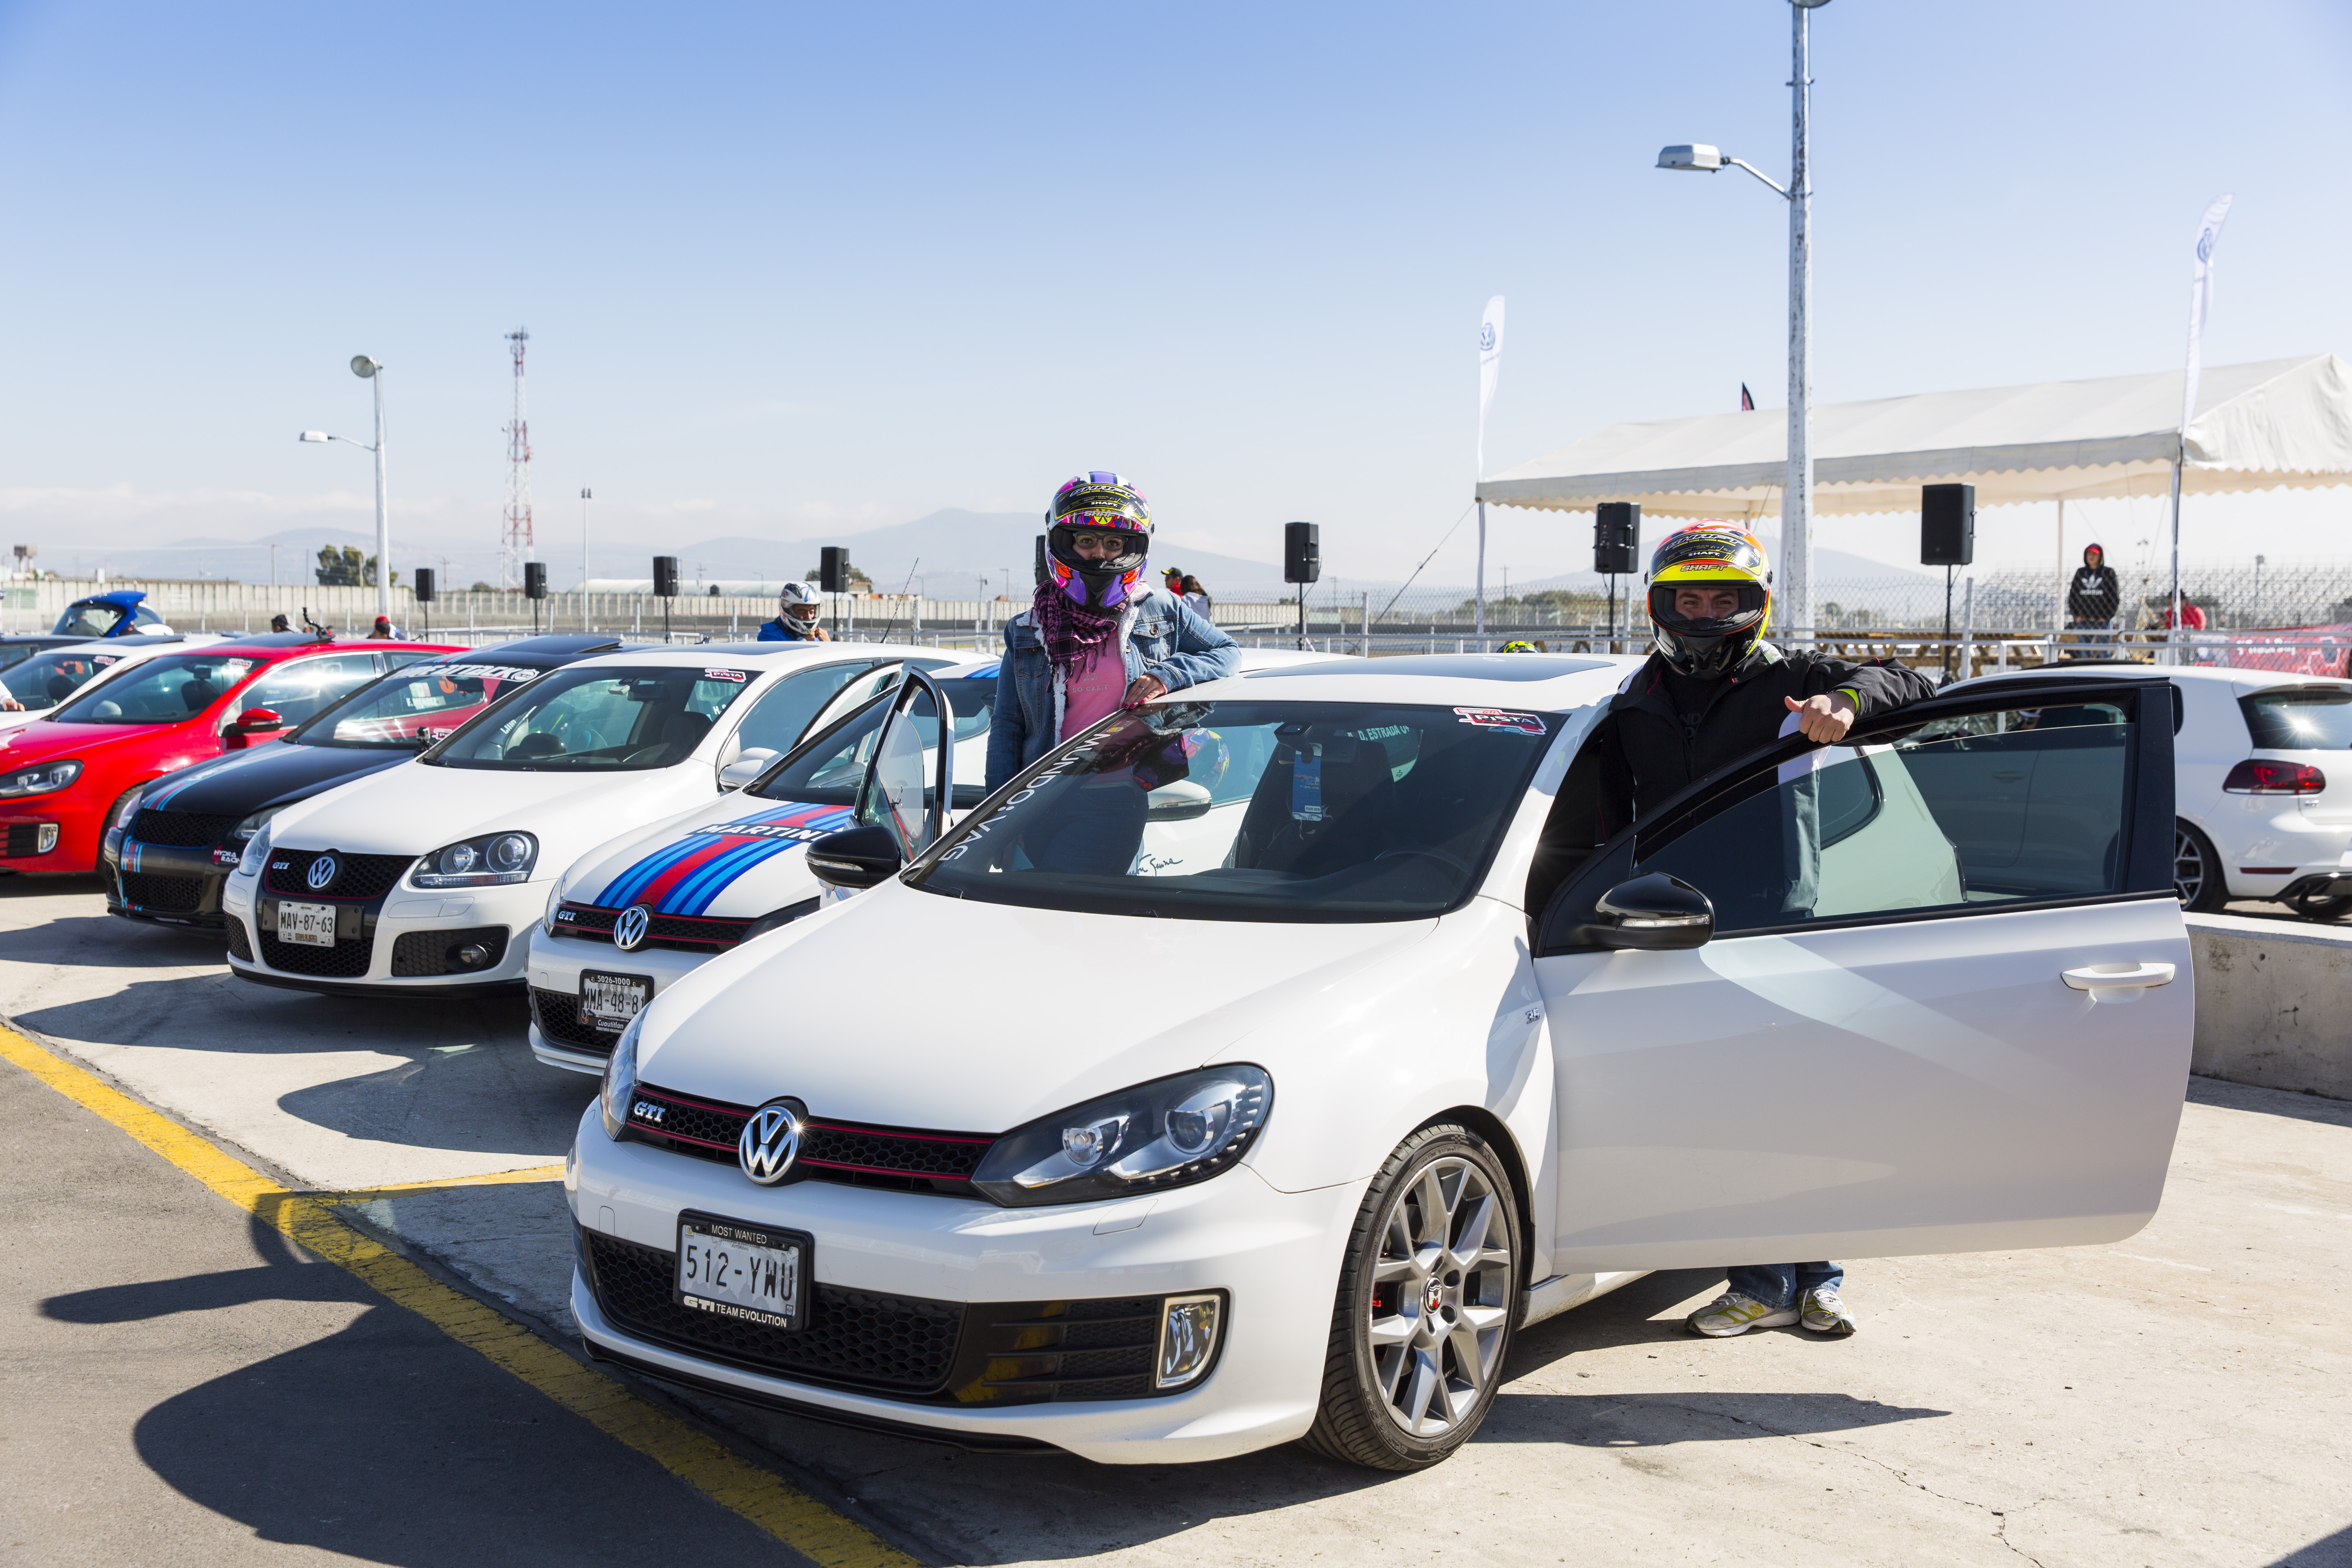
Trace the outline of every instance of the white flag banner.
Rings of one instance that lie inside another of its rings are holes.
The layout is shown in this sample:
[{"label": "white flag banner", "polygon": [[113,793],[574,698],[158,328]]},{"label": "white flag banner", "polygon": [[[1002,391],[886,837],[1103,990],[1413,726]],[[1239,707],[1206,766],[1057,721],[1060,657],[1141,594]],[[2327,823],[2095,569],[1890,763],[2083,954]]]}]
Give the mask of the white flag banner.
[{"label": "white flag banner", "polygon": [[2201,339],[2209,313],[2213,251],[2233,200],[2232,195],[2226,194],[2214,200],[2203,216],[2195,247],[2189,316],[2189,343],[2180,426],[2183,436],[2195,415],[2201,374]]},{"label": "white flag banner", "polygon": [[1479,405],[1477,447],[1477,478],[1484,480],[1483,451],[1485,422],[1497,383],[1505,322],[1505,298],[1496,295],[1488,301],[1482,317],[1479,340]]}]

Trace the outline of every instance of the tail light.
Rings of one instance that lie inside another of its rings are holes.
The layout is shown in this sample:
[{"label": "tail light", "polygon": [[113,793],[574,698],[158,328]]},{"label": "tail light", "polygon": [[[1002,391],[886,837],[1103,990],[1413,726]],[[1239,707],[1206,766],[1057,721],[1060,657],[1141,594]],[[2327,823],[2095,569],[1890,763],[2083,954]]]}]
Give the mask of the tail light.
[{"label": "tail light", "polygon": [[2254,795],[2307,795],[2323,793],[2327,784],[2322,770],[2309,764],[2248,758],[2234,766],[2223,783],[2224,792]]}]

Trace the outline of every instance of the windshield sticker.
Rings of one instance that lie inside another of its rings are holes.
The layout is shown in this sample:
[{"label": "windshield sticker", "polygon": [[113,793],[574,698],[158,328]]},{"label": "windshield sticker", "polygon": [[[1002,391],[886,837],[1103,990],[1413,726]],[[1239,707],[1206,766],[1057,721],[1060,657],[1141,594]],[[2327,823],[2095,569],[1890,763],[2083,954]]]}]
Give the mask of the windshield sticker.
[{"label": "windshield sticker", "polygon": [[750,679],[749,673],[741,670],[724,668],[706,668],[702,673],[706,679],[724,680],[736,683],[743,683]]},{"label": "windshield sticker", "polygon": [[1453,710],[1459,717],[1458,721],[1483,729],[1500,730],[1514,733],[1541,735],[1546,731],[1541,716],[1531,713],[1485,708],[1457,707]]},{"label": "windshield sticker", "polygon": [[436,664],[409,667],[409,672],[424,676],[453,679],[479,679],[518,684],[535,679],[542,671],[534,668],[467,663],[464,664]]},{"label": "windshield sticker", "polygon": [[1324,818],[1321,786],[1322,745],[1312,743],[1297,755],[1294,770],[1290,816],[1296,820],[1320,823]]},{"label": "windshield sticker", "polygon": [[119,661],[121,656],[109,655],[99,655],[92,658],[91,662],[100,668],[104,668]]}]

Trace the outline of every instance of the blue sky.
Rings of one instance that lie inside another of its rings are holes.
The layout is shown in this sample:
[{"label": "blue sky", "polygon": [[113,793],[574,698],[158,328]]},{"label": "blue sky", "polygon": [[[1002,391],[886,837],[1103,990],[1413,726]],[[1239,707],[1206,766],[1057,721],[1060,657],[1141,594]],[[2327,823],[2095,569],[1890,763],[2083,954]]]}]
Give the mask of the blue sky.
[{"label": "blue sky", "polygon": [[[292,439],[306,426],[363,434],[367,395],[343,364],[362,351],[389,364],[397,554],[492,543],[502,489],[506,330],[530,325],[534,484],[544,526],[575,538],[581,484],[616,549],[740,533],[795,539],[898,522],[940,507],[1026,510],[1078,468],[1118,467],[1150,493],[1171,542],[1271,559],[1285,518],[1320,520],[1332,571],[1401,574],[1461,510],[1472,477],[1475,321],[1490,293],[1509,297],[1509,336],[1486,450],[1498,469],[1613,422],[1781,400],[1786,225],[1780,205],[1751,182],[1654,172],[1660,143],[1699,139],[1785,171],[1789,8],[1778,0],[1694,0],[1669,6],[468,6],[13,5],[0,25],[0,515],[48,556],[68,545],[372,525],[365,456]],[[2207,353],[2211,363],[2352,350],[2344,258],[2352,254],[2352,12],[2320,0],[1913,5],[1837,0],[1815,15],[1817,398],[2168,369],[2181,356],[2188,244],[2206,201],[2234,190]],[[2190,554],[2231,554],[2247,540],[2351,558],[2352,489],[2192,511]],[[1496,511],[1495,556],[1523,578],[1580,564],[1588,525],[1549,513]],[[1905,560],[1914,525],[1895,518],[1824,523],[1823,542]],[[2047,515],[1987,513],[1981,554],[2047,558]],[[1467,577],[1467,526],[1431,571]]]}]

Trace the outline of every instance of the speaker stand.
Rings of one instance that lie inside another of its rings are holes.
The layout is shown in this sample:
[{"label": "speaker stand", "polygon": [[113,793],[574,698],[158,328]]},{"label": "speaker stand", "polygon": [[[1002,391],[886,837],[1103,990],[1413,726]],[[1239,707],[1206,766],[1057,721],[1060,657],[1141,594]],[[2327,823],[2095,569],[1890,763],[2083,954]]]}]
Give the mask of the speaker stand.
[{"label": "speaker stand", "polygon": [[1951,642],[1951,622],[1953,590],[1954,565],[1947,564],[1947,591],[1944,613],[1942,663],[1946,684],[1949,684],[1953,678],[1953,651]]}]

